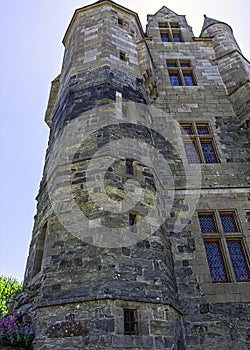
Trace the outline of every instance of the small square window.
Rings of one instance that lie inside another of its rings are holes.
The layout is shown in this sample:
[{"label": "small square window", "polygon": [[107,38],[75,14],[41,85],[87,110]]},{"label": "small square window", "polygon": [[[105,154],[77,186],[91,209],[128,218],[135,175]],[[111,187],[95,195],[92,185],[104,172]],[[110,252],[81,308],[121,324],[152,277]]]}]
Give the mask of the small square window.
[{"label": "small square window", "polygon": [[137,310],[133,309],[124,309],[124,334],[129,335],[137,335],[138,333],[138,327],[137,314]]},{"label": "small square window", "polygon": [[120,59],[124,61],[126,61],[126,53],[122,51],[120,51]]},{"label": "small square window", "polygon": [[124,24],[124,20],[122,18],[118,18],[118,24],[121,26],[125,25]]},{"label": "small square window", "polygon": [[171,28],[180,28],[179,24],[176,22],[171,22],[170,25]]}]

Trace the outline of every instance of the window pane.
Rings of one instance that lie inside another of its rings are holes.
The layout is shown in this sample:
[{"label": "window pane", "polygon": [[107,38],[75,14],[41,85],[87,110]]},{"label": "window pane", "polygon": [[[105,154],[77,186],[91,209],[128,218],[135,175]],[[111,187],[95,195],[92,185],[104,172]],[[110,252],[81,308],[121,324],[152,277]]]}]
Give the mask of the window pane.
[{"label": "window pane", "polygon": [[161,33],[161,38],[162,42],[169,42],[170,41],[168,33]]},{"label": "window pane", "polygon": [[233,213],[220,213],[221,223],[222,223],[223,231],[226,233],[234,232],[238,232],[238,230],[234,215]]},{"label": "window pane", "polygon": [[213,282],[227,282],[228,280],[225,267],[221,250],[219,241],[204,241],[207,258],[208,264]]},{"label": "window pane", "polygon": [[204,157],[206,163],[217,163],[217,160],[213,145],[212,141],[207,141],[201,140],[201,145]]},{"label": "window pane", "polygon": [[191,86],[195,85],[195,84],[192,73],[185,73],[183,72],[184,81],[186,86]]},{"label": "window pane", "polygon": [[168,22],[160,22],[158,23],[159,27],[160,28],[168,28]]},{"label": "window pane", "polygon": [[169,73],[170,81],[171,85],[174,86],[180,86],[181,84],[180,78],[178,73]]},{"label": "window pane", "polygon": [[173,41],[176,42],[181,42],[182,40],[181,39],[181,35],[178,33],[173,33]]},{"label": "window pane", "polygon": [[188,61],[180,61],[180,67],[184,68],[188,68],[191,67],[190,62]]},{"label": "window pane", "polygon": [[214,216],[214,214],[210,213],[212,214],[199,214],[199,221],[202,233],[212,233],[217,232]]},{"label": "window pane", "polygon": [[209,130],[209,129],[208,125],[204,124],[198,124],[197,127],[197,131],[199,135],[205,135],[210,133]]},{"label": "window pane", "polygon": [[176,61],[167,61],[167,67],[171,68],[176,67],[178,66]]},{"label": "window pane", "polygon": [[136,335],[137,333],[137,319],[136,310],[128,309],[124,309],[124,333],[130,335]]},{"label": "window pane", "polygon": [[227,241],[227,244],[229,252],[233,267],[235,275],[236,281],[240,282],[243,281],[250,281],[250,273],[247,264],[245,255],[243,250],[242,243],[239,239],[238,241]]},{"label": "window pane", "polygon": [[181,125],[181,131],[182,135],[193,135],[193,130],[191,125]]},{"label": "window pane", "polygon": [[170,24],[171,28],[179,28],[180,27],[178,23],[176,22],[171,22]]},{"label": "window pane", "polygon": [[185,142],[184,145],[186,153],[186,156],[189,164],[195,164],[200,163],[200,158],[197,151],[195,144],[195,142]]}]

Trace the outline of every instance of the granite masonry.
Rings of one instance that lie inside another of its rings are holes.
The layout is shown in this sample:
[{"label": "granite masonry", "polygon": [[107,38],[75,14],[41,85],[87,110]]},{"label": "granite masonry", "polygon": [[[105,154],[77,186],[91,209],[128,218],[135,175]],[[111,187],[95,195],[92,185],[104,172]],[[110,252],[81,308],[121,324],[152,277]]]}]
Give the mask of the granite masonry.
[{"label": "granite masonry", "polygon": [[63,40],[65,50],[61,73],[52,83],[45,120],[51,130],[43,177],[37,199],[37,209],[24,282],[24,290],[16,299],[14,308],[21,314],[30,314],[36,333],[34,350],[119,350],[159,349],[190,350],[250,350],[250,169],[249,165],[250,105],[250,64],[241,51],[228,24],[205,16],[200,37],[195,37],[185,18],[164,6],[155,15],[149,15],[145,33],[136,13],[112,1],[103,0],[76,10]]}]

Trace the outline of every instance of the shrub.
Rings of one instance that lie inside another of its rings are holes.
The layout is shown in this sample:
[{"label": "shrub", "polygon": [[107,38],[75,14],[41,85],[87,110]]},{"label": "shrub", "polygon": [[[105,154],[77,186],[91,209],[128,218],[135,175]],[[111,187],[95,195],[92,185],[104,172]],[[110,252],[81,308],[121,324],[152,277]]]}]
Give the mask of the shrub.
[{"label": "shrub", "polygon": [[15,314],[13,315],[9,315],[5,316],[0,319],[0,346],[9,346],[29,348],[31,345],[34,337],[34,333],[31,324],[27,320],[26,316],[19,317]]},{"label": "shrub", "polygon": [[14,294],[22,289],[22,284],[17,281],[16,279],[9,277],[0,276],[0,317],[3,315],[8,313],[8,310],[9,302],[11,298]]}]

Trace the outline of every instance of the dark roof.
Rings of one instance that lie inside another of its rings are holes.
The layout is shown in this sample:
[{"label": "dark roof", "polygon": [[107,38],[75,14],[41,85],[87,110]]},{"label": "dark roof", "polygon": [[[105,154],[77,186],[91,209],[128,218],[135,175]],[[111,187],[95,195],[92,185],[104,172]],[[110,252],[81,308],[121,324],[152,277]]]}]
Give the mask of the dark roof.
[{"label": "dark roof", "polygon": [[217,23],[221,22],[215,19],[214,19],[207,17],[204,13],[204,21],[202,29],[202,31],[204,30],[209,26],[216,23]]}]

